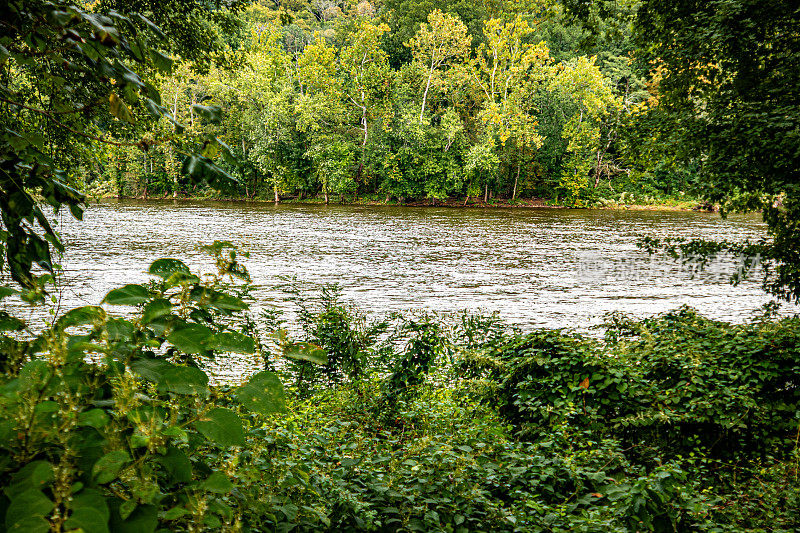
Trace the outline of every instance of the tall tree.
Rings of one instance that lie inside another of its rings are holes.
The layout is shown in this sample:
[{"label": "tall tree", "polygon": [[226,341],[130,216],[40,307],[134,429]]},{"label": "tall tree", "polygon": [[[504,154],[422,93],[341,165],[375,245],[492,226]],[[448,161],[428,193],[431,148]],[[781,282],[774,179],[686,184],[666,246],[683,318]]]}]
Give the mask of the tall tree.
[{"label": "tall tree", "polygon": [[766,286],[775,294],[788,299],[800,300],[800,130],[800,8],[797,2],[767,2],[759,0],[644,0],[638,12],[638,39],[654,66],[663,76],[657,88],[662,106],[670,118],[669,130],[684,159],[699,162],[699,180],[706,199],[721,205],[723,210],[762,210],[773,242],[743,250],[775,263],[775,275]]},{"label": "tall tree", "polygon": [[458,17],[434,9],[428,16],[427,23],[422,25],[417,33],[408,43],[412,51],[414,60],[424,71],[425,86],[423,91],[419,119],[421,124],[423,120],[429,91],[434,80],[440,78],[443,70],[453,63],[463,62],[470,54],[471,38],[467,33],[467,28]]}]

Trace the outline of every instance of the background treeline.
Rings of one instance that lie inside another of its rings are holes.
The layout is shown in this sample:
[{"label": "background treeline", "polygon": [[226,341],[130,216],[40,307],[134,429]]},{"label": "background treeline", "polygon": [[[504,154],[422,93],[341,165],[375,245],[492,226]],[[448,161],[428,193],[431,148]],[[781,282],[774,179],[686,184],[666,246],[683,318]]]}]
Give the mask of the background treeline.
[{"label": "background treeline", "polygon": [[[655,143],[658,118],[657,80],[647,80],[646,65],[638,58],[632,38],[638,0],[596,2],[591,5],[545,0],[517,2],[411,1],[295,0],[284,2],[262,1],[219,5],[212,16],[193,23],[189,12],[186,25],[203,25],[194,47],[183,44],[154,79],[164,107],[192,133],[212,133],[224,141],[237,161],[221,166],[241,181],[225,195],[263,199],[310,198],[350,202],[365,195],[382,201],[443,200],[454,197],[466,201],[542,197],[570,205],[588,205],[603,199],[634,203],[692,194],[691,167],[674,164],[668,146]],[[147,131],[153,146],[104,147],[80,173],[92,193],[125,196],[204,195],[181,174],[182,147],[161,140],[175,133],[176,126],[165,118]],[[198,104],[223,109],[219,125],[198,113]],[[214,143],[203,155],[217,160],[220,148]]]}]

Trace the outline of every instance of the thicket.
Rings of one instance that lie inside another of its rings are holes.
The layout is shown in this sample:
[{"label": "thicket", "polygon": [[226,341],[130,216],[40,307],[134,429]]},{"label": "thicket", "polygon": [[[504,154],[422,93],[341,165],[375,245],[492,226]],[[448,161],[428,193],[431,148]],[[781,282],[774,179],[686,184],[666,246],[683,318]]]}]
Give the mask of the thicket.
[{"label": "thicket", "polygon": [[[294,341],[275,315],[247,316],[246,287],[232,281],[231,272],[247,277],[222,242],[213,247],[221,274],[201,281],[177,260],[159,260],[151,266],[152,283],[113,289],[104,300],[109,307],[129,310],[121,315],[94,306],[70,310],[35,337],[25,337],[22,322],[4,314],[0,395],[0,472],[3,531],[286,531],[291,530],[434,531],[791,531],[800,526],[797,477],[800,458],[799,320],[761,317],[744,326],[711,321],[686,308],[642,321],[613,315],[602,341],[559,330],[513,331],[495,317],[390,316],[374,322],[342,301],[330,286],[316,296],[293,291],[301,319]],[[241,385],[213,384],[203,367],[213,358],[219,365],[231,351],[249,354],[264,368]]]}]

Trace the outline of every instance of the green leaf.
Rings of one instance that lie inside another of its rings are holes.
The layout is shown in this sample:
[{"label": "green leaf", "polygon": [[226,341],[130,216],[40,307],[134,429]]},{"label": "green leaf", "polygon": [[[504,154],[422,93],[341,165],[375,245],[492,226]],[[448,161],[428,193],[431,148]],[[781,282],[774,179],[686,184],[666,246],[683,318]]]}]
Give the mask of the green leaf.
[{"label": "green leaf", "polygon": [[278,377],[273,373],[265,371],[256,374],[245,384],[238,388],[235,393],[237,401],[249,410],[262,414],[278,413],[286,411],[283,386]]},{"label": "green leaf", "polygon": [[110,516],[110,512],[105,499],[99,491],[91,489],[85,489],[70,499],[68,505],[72,512],[65,524],[68,530],[77,529],[81,529],[87,533],[105,533],[109,532],[108,523]]},{"label": "green leaf", "polygon": [[131,370],[144,378],[157,383],[161,380],[164,374],[175,366],[170,363],[161,359],[138,359],[130,363]]},{"label": "green leaf", "polygon": [[97,306],[85,306],[72,309],[60,317],[54,324],[56,329],[63,330],[69,327],[103,323],[105,321],[106,315],[105,310]]},{"label": "green leaf", "polygon": [[311,343],[303,342],[289,344],[284,347],[284,356],[291,359],[296,360],[308,361],[317,364],[328,364],[328,356],[324,349]]},{"label": "green leaf", "polygon": [[222,352],[229,352],[245,354],[252,354],[254,351],[254,340],[250,337],[241,333],[234,332],[215,333],[210,340],[209,345],[212,349]]},{"label": "green leaf", "polygon": [[174,331],[170,333],[167,339],[176,348],[182,352],[188,354],[197,354],[210,349],[209,345],[213,336],[213,331],[207,327],[199,324],[190,324],[180,329]]},{"label": "green leaf", "polygon": [[18,471],[13,477],[10,483],[4,489],[5,494],[12,499],[18,494],[31,490],[41,490],[50,485],[55,480],[54,468],[49,462],[40,460],[30,462]]},{"label": "green leaf", "polygon": [[150,56],[156,69],[163,74],[170,74],[172,71],[174,60],[158,51],[152,48],[150,50]]},{"label": "green leaf", "polygon": [[120,514],[121,503],[118,503],[112,513],[112,517],[109,529],[115,533],[153,533],[158,525],[158,510],[156,506],[152,505],[140,505],[127,517],[123,520]]},{"label": "green leaf", "polygon": [[11,55],[7,48],[0,44],[0,67],[4,65],[7,60],[10,56]]},{"label": "green leaf", "polygon": [[165,279],[177,272],[189,274],[191,270],[182,261],[175,259],[163,258],[157,260],[150,265],[148,272],[149,274],[161,277]]},{"label": "green leaf", "polygon": [[110,103],[109,110],[112,115],[118,119],[134,125],[135,121],[130,109],[127,105],[115,92],[111,92],[109,96],[109,101]]},{"label": "green leaf", "polygon": [[245,444],[244,432],[241,421],[237,415],[232,410],[225,408],[214,408],[205,414],[200,420],[195,423],[195,429],[208,439],[222,446],[240,446]]},{"label": "green leaf", "polygon": [[148,289],[142,285],[134,284],[129,284],[120,288],[110,291],[103,300],[103,303],[107,303],[111,305],[139,305],[149,300],[152,296]]},{"label": "green leaf", "polygon": [[51,375],[51,369],[47,362],[40,359],[36,359],[26,364],[21,370],[19,376],[20,390],[25,391],[37,388],[41,388],[45,386]]},{"label": "green leaf", "polygon": [[127,452],[123,451],[112,451],[100,458],[94,465],[92,470],[92,474],[98,484],[103,484],[108,483],[116,479],[119,473],[123,468],[131,459]]},{"label": "green leaf", "polygon": [[173,366],[165,371],[159,384],[171,392],[179,394],[196,394],[204,397],[209,394],[208,385],[209,379],[205,372],[195,367],[179,366]]},{"label": "green leaf", "polygon": [[119,318],[108,318],[106,322],[106,330],[109,342],[117,342],[127,340],[133,335],[134,330],[134,326],[130,321]]},{"label": "green leaf", "polygon": [[224,494],[229,493],[233,488],[233,484],[225,474],[221,472],[213,472],[200,486],[200,488],[213,493]]},{"label": "green leaf", "polygon": [[25,322],[17,318],[12,316],[5,311],[0,311],[0,331],[19,331],[25,328]]},{"label": "green leaf", "polygon": [[0,300],[12,295],[16,295],[20,292],[16,290],[6,286],[0,286]]},{"label": "green leaf", "polygon": [[218,106],[207,106],[198,104],[194,104],[192,107],[192,111],[198,115],[203,119],[211,123],[219,123],[221,119],[221,108]]},{"label": "green leaf", "polygon": [[168,473],[172,482],[177,483],[186,483],[192,481],[192,463],[185,453],[177,447],[171,446],[165,455],[158,458],[158,460]]},{"label": "green leaf", "polygon": [[87,411],[83,412],[78,415],[78,426],[84,426],[93,427],[96,429],[101,429],[109,422],[109,418],[103,409],[92,409]]},{"label": "green leaf", "polygon": [[164,513],[163,518],[164,520],[171,521],[186,515],[191,514],[186,508],[177,506],[170,509]]},{"label": "green leaf", "polygon": [[160,28],[147,18],[137,12],[132,14],[132,16],[138,18],[142,22],[160,39],[166,39],[165,35]]},{"label": "green leaf", "polygon": [[[5,522],[6,528],[10,531],[27,531],[26,527],[35,526],[33,531],[39,531],[40,520],[51,512],[55,504],[43,494],[40,490],[31,489],[16,495],[11,501],[6,511]],[[48,531],[48,527],[43,531]]]},{"label": "green leaf", "polygon": [[172,305],[167,299],[159,298],[147,303],[144,308],[142,316],[142,323],[147,324],[160,317],[170,314],[172,310]]}]

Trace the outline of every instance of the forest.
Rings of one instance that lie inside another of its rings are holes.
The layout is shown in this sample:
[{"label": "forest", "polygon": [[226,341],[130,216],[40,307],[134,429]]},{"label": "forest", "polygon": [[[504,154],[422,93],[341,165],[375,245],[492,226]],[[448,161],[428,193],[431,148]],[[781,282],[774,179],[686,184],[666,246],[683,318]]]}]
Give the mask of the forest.
[{"label": "forest", "polygon": [[[0,25],[0,532],[141,533],[175,531],[587,532],[796,531],[800,526],[800,317],[778,314],[778,301],[800,301],[800,5],[748,0],[489,1],[263,2],[184,0],[6,0]],[[227,240],[200,244],[212,271],[201,273],[179,258],[160,258],[147,265],[147,282],[120,284],[98,301],[70,308],[60,305],[62,259],[77,242],[64,243],[59,230],[67,216],[81,227],[91,195],[206,196],[343,201],[370,194],[384,201],[545,198],[582,208],[623,193],[669,199],[684,193],[728,212],[758,212],[766,234],[759,241],[643,237],[642,250],[702,264],[723,253],[740,258],[735,284],[758,262],[763,291],[775,299],[742,323],[712,320],[687,307],[644,318],[610,313],[595,337],[564,328],[520,330],[496,315],[467,312],[445,317],[425,310],[381,315],[352,305],[335,284],[309,287],[287,273],[282,285],[293,315],[257,306],[246,252]],[[234,382],[220,381],[211,369],[246,356],[259,370]],[[44,323],[26,320],[29,309],[43,309]]]},{"label": "forest", "polygon": [[[600,202],[651,203],[692,198],[692,162],[676,163],[669,149],[658,149],[656,96],[645,58],[634,55],[633,20],[637,3],[629,0],[598,3],[582,14],[579,6],[554,2],[421,3],[392,0],[380,4],[317,0],[313,2],[237,3],[214,13],[214,19],[197,21],[204,31],[204,49],[170,56],[153,82],[171,116],[192,130],[213,133],[228,145],[237,163],[221,166],[239,181],[225,197],[271,200],[317,198],[354,202],[363,197],[388,202],[482,201],[538,197],[563,205],[587,206]],[[88,192],[99,196],[170,197],[217,194],[192,187],[180,174],[181,158],[172,144],[158,141],[174,132],[174,124],[163,120],[143,133],[154,144],[145,152],[134,147],[109,147],[93,155],[92,163],[76,171]],[[219,106],[224,119],[216,126],[192,105]],[[136,121],[134,110],[122,119]]]}]

